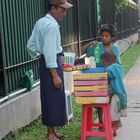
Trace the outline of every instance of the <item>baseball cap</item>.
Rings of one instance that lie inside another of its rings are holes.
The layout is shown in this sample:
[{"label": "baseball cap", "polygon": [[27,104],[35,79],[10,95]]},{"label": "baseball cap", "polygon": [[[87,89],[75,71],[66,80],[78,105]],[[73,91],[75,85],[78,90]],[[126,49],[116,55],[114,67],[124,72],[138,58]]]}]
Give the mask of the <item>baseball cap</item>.
[{"label": "baseball cap", "polygon": [[65,0],[49,0],[49,3],[52,5],[58,5],[66,9],[72,7],[73,5],[69,3]]}]

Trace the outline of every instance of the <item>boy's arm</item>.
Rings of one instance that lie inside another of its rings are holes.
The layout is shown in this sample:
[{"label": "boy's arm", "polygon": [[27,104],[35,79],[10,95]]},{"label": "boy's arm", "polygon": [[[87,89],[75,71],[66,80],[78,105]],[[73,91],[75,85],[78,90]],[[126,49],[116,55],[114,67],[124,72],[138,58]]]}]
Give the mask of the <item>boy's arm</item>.
[{"label": "boy's arm", "polygon": [[115,78],[112,71],[108,68],[106,68],[106,70],[108,74],[108,78],[110,79],[114,79]]},{"label": "boy's arm", "polygon": [[86,50],[91,46],[89,42],[88,44],[86,44],[81,48],[82,54],[85,54]]},{"label": "boy's arm", "polygon": [[92,46],[94,46],[99,42],[95,41],[92,41],[86,44],[81,48],[82,52],[82,54],[86,53],[87,49]]},{"label": "boy's arm", "polygon": [[116,53],[117,59],[117,63],[121,65],[121,57],[120,50],[118,46],[116,46]]}]

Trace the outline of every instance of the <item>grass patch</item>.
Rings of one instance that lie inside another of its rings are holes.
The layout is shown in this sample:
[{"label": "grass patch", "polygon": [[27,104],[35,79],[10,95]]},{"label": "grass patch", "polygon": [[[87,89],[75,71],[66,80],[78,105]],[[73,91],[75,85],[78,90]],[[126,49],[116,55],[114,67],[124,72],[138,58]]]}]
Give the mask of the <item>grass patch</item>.
[{"label": "grass patch", "polygon": [[134,45],[133,47],[131,47],[121,56],[122,64],[125,70],[125,74],[127,74],[132,67],[133,66],[140,55],[140,44],[138,44]]},{"label": "grass patch", "polygon": [[[19,130],[18,133],[14,134],[10,134],[3,140],[45,140],[47,136],[47,131],[46,127],[42,125],[40,116],[39,118],[28,126],[25,127]],[[64,140],[79,140],[80,138],[80,132],[81,116],[81,105],[79,105],[75,104],[74,99],[73,97],[73,109],[74,117],[69,124],[70,125],[67,125],[61,128],[57,128],[57,129],[59,132],[64,134],[65,136]]]},{"label": "grass patch", "polygon": [[[39,118],[28,126],[25,127],[19,130],[18,133],[14,134],[10,134],[3,140],[45,140],[47,135],[47,131],[46,127],[41,124],[40,118]],[[57,130],[61,133],[62,133],[66,136],[64,140],[79,140],[80,138],[80,133],[81,115],[81,105],[77,105],[73,100],[73,109],[74,117],[71,122],[70,122],[68,126],[67,125],[62,128],[58,128]],[[121,56],[122,62],[122,64],[125,69],[126,75],[128,72],[135,63],[135,62],[140,55],[140,44],[138,44],[128,49],[126,53],[125,53]]]}]

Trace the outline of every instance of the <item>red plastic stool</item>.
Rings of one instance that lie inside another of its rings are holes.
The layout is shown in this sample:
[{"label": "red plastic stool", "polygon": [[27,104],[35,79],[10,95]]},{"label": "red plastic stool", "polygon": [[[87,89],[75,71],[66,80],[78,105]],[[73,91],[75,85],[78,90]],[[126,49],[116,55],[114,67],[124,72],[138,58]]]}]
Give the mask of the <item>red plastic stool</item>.
[{"label": "red plastic stool", "polygon": [[[97,137],[96,136],[100,137],[102,136],[106,137],[106,140],[113,140],[113,136],[114,136],[118,135],[116,134],[116,130],[115,129],[113,133],[112,130],[111,121],[110,112],[110,108],[108,103],[106,104],[98,104],[86,105],[82,105],[82,118],[81,135],[81,140],[86,140],[86,137],[89,136],[93,136]],[[102,123],[94,123],[92,120],[93,116],[92,111],[93,107],[94,109],[95,107],[100,108],[102,108],[104,117],[104,122]],[[104,131],[95,131],[92,129],[96,127],[99,128],[99,127],[103,127],[104,129]]]}]

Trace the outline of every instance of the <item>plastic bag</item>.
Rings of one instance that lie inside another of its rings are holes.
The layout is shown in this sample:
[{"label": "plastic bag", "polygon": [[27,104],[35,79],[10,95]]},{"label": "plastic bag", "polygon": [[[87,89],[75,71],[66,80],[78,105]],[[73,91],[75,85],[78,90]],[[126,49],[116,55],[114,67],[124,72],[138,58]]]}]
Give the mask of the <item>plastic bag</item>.
[{"label": "plastic bag", "polygon": [[28,91],[31,91],[32,89],[33,83],[34,85],[33,71],[31,70],[27,71],[26,71],[21,80],[21,84],[20,85],[25,88],[27,88]]},{"label": "plastic bag", "polygon": [[117,95],[113,95],[111,99],[110,105],[110,109],[112,121],[115,121],[120,120],[120,113],[119,115],[120,109],[120,101]]}]

